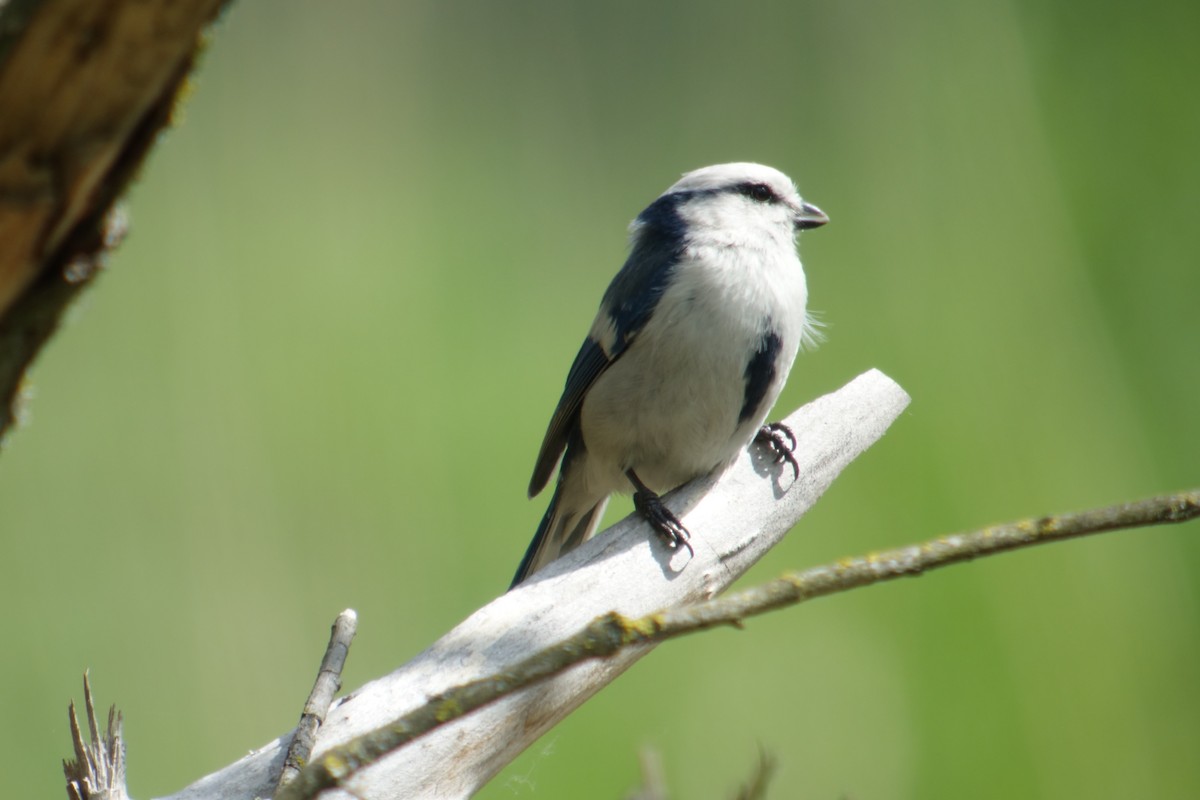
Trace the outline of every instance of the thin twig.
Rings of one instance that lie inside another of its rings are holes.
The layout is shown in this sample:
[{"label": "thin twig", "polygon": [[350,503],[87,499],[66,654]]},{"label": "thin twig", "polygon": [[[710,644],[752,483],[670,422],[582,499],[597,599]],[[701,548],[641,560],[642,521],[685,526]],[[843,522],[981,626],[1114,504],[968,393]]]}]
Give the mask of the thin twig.
[{"label": "thin twig", "polygon": [[1200,488],[1190,491],[1084,512],[1042,517],[934,539],[921,544],[854,557],[792,574],[727,597],[665,610],[633,620],[613,612],[598,617],[577,634],[526,659],[508,671],[462,685],[434,696],[423,706],[391,723],[325,752],[304,769],[300,777],[277,794],[277,800],[308,800],[324,789],[342,785],[359,770],[425,734],[494,701],[557,674],[581,662],[610,656],[625,648],[653,643],[721,625],[740,627],[745,619],[771,610],[863,586],[907,576],[1009,550],[1112,530],[1186,521],[1200,516]]},{"label": "thin twig", "polygon": [[315,681],[288,749],[280,776],[279,787],[285,786],[297,778],[309,758],[315,745],[319,728],[323,723],[335,695],[341,686],[341,675],[357,625],[357,615],[353,609],[346,609],[338,615],[331,628],[330,638]]},{"label": "thin twig", "polygon": [[760,748],[758,761],[746,784],[741,787],[735,796],[735,800],[765,800],[767,787],[775,771],[777,764],[776,758],[764,749]]},{"label": "thin twig", "polygon": [[643,747],[639,753],[639,761],[642,777],[642,785],[625,795],[624,800],[669,800],[661,754],[656,749],[649,747]]}]

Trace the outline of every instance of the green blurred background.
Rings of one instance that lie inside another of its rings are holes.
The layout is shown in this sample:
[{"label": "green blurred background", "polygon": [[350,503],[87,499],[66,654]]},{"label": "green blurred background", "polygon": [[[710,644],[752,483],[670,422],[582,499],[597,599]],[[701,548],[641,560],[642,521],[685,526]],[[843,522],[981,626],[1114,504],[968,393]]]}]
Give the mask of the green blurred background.
[{"label": "green blurred background", "polygon": [[[124,709],[133,796],[165,795],[293,726],[335,613],[349,605],[361,614],[346,687],[388,672],[504,589],[545,506],[524,496],[528,472],[568,366],[624,250],[626,222],[684,171],[713,162],[756,159],[787,171],[834,222],[803,239],[812,305],[828,324],[826,344],[800,358],[776,416],[877,366],[912,393],[913,406],[748,579],[1009,518],[1106,504],[1200,484],[1200,156],[1200,3],[1111,3],[546,3],[238,2],[215,29],[191,97],[130,196],[132,234],[35,367],[29,421],[8,440],[0,461],[0,536],[8,569],[0,593],[7,614],[0,736],[11,797],[61,797],[58,761],[70,752],[64,708],[90,666],[101,704]],[[772,798],[1175,798],[1200,796],[1200,529],[1195,525],[1110,535],[1014,554],[836,598],[664,646],[535,745],[480,796],[616,798],[638,782],[638,748],[658,748],[675,797],[729,797],[765,747],[781,762]]]}]

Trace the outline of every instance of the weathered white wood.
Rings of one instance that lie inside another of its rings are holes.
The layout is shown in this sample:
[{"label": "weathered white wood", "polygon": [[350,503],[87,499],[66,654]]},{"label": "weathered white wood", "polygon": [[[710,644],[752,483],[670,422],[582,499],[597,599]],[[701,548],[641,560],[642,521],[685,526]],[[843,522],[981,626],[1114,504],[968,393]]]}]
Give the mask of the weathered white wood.
[{"label": "weathered white wood", "polygon": [[[872,369],[838,391],[811,402],[784,420],[796,434],[800,479],[794,482],[791,466],[774,462],[766,448],[755,446],[723,475],[696,481],[667,496],[667,502],[691,532],[695,555],[667,549],[637,517],[627,518],[532,577],[528,582],[485,606],[412,661],[387,676],[367,684],[331,710],[319,738],[317,752],[382,725],[450,687],[499,671],[578,630],[595,617],[612,609],[633,617],[719,593],[778,542],[850,462],[879,438],[910,401],[906,393],[883,373]],[[351,784],[359,796],[373,798],[467,798],[538,737],[650,650],[644,647],[601,662],[586,663],[432,733],[363,772]],[[270,796],[288,742],[287,735],[173,796],[170,800],[236,800]],[[329,792],[327,797],[351,798],[348,792]]]}]

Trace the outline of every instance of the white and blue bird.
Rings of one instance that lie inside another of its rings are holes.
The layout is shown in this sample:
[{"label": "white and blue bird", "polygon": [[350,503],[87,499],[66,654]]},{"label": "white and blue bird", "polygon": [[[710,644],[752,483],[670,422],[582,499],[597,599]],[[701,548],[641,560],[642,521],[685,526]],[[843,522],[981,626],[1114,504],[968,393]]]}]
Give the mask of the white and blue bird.
[{"label": "white and blue bird", "polygon": [[811,336],[805,275],[796,250],[797,231],[824,225],[829,219],[819,208],[803,201],[790,178],[772,168],[751,162],[709,166],[686,174],[638,215],[630,227],[630,255],[605,292],[597,316],[568,374],[562,396],[548,426],[529,485],[530,498],[540,493],[560,463],[557,485],[548,509],[514,577],[513,586],[593,535],[611,494],[633,491],[635,508],[673,546],[689,547],[687,530],[659,500],[659,494],[731,464],[756,437],[766,439],[779,458],[795,465],[791,452],[795,442],[784,426],[763,424],[783,387],[798,350]]}]

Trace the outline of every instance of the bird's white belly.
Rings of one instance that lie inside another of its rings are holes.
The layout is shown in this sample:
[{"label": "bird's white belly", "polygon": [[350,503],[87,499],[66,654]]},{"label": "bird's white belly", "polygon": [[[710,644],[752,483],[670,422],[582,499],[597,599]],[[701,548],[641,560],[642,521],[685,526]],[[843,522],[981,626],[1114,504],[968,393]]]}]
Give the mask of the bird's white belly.
[{"label": "bird's white belly", "polygon": [[748,444],[768,408],[773,404],[795,354],[794,337],[786,338],[777,371],[757,415],[744,421],[739,419],[745,399],[747,364],[762,340],[761,317],[751,322],[737,318],[727,305],[699,308],[677,305],[678,313],[659,314],[613,365],[599,377],[584,401],[581,412],[583,441],[588,450],[589,484],[607,491],[628,491],[630,487],[623,471],[633,469],[652,490],[663,492],[729,463]]}]

